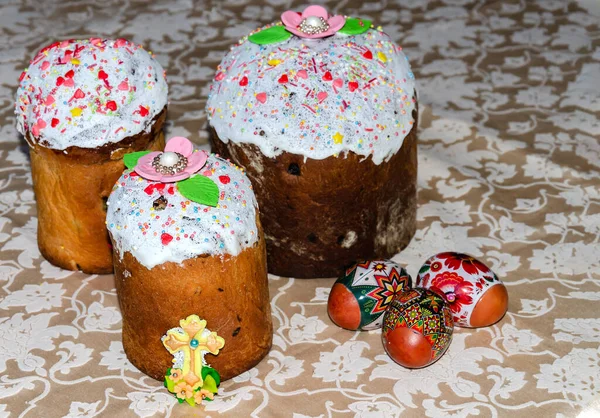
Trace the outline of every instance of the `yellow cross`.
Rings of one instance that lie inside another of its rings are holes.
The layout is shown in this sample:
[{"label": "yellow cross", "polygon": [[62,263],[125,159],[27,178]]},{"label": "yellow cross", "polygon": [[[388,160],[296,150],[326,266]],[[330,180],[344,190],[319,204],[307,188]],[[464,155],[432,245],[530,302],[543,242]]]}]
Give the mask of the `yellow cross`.
[{"label": "yellow cross", "polygon": [[202,386],[203,382],[201,373],[203,365],[203,354],[208,352],[216,356],[221,348],[223,348],[225,342],[223,338],[218,336],[216,332],[204,333],[207,322],[201,319],[196,315],[190,315],[184,320],[179,321],[184,333],[176,328],[170,329],[162,341],[166,349],[173,355],[178,352],[183,352],[184,358],[182,372],[184,379],[194,390]]}]

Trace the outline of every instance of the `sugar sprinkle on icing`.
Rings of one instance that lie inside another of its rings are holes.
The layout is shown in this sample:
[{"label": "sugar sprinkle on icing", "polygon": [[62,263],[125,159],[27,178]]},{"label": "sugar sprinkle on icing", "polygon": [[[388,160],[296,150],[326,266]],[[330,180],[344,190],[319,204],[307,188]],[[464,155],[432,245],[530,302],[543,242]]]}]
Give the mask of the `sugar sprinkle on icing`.
[{"label": "sugar sprinkle on icing", "polygon": [[200,173],[215,181],[219,188],[219,203],[216,208],[205,206],[188,200],[179,193],[175,183],[162,183],[146,180],[130,170],[126,170],[114,187],[108,201],[107,226],[114,240],[115,249],[121,257],[128,251],[143,265],[149,269],[166,262],[180,263],[185,260],[204,254],[217,255],[237,255],[245,248],[253,245],[258,239],[258,232],[256,222],[257,204],[250,181],[241,168],[212,154]]},{"label": "sugar sprinkle on icing", "polygon": [[93,38],[85,40],[67,40],[54,43],[42,49],[31,62],[29,67],[21,74],[15,107],[18,131],[24,135],[29,131],[30,139],[52,149],[63,150],[71,146],[94,148],[110,143],[118,142],[127,137],[150,130],[152,120],[166,106],[168,90],[164,70],[151,54],[140,46],[123,39],[113,40]]},{"label": "sugar sprinkle on icing", "polygon": [[365,157],[372,156],[373,162],[379,164],[397,152],[414,124],[412,113],[415,108],[415,81],[407,59],[401,48],[379,29],[371,29],[362,34],[349,36],[339,33],[323,39],[305,39],[294,36],[283,42],[259,46],[244,38],[224,57],[218,68],[207,102],[207,114],[210,122],[223,142],[248,143],[257,145],[266,156],[273,157],[284,151],[315,159],[322,159],[349,151]]}]

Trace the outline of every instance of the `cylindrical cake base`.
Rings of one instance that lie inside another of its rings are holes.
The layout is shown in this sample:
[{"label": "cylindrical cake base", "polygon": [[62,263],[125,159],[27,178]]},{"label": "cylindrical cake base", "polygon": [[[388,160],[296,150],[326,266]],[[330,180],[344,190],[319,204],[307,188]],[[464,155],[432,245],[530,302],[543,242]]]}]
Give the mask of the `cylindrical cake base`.
[{"label": "cylindrical cake base", "polygon": [[213,129],[211,137],[212,150],[244,167],[253,184],[261,212],[261,220],[264,227],[267,246],[269,272],[276,275],[300,278],[335,277],[346,267],[360,260],[389,258],[408,245],[416,229],[417,133],[417,119],[414,111],[415,123],[399,151],[387,161],[377,165],[372,160],[350,152],[340,156],[317,160],[285,152],[274,158],[265,157],[255,145],[221,141]]},{"label": "cylindrical cake base", "polygon": [[179,264],[170,261],[147,270],[129,251],[121,258],[115,250],[114,258],[116,287],[123,317],[123,345],[127,357],[139,370],[156,379],[163,380],[168,367],[172,366],[173,356],[162,346],[161,337],[170,329],[179,326],[179,321],[194,313],[207,321],[207,328],[225,339],[225,345],[216,357],[208,353],[205,360],[219,372],[223,380],[234,377],[255,366],[269,351],[272,341],[272,325],[266,266],[265,244],[259,226],[260,240],[252,247],[246,248],[236,256],[201,256],[186,260]]},{"label": "cylindrical cake base", "polygon": [[123,157],[125,153],[147,150],[161,150],[164,146],[164,137],[162,128],[166,114],[166,108],[154,122],[150,132],[136,135],[114,144],[110,144],[94,149],[71,147],[64,151],[50,149],[37,144],[30,147],[31,165],[34,192],[36,197],[38,221],[38,244],[41,254],[52,264],[68,270],[80,270],[89,274],[104,274],[113,272],[112,249],[105,224],[106,214],[106,201],[114,185],[124,170]]}]

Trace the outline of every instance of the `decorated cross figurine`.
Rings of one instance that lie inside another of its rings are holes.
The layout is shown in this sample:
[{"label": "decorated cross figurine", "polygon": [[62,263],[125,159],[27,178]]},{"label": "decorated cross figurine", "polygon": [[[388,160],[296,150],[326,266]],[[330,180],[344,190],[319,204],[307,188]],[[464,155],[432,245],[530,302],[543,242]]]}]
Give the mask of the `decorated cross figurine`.
[{"label": "decorated cross figurine", "polygon": [[184,401],[193,406],[200,403],[204,400],[212,400],[220,382],[220,376],[216,370],[208,366],[204,356],[208,353],[217,355],[225,343],[224,339],[206,328],[207,322],[196,315],[191,315],[180,321],[180,327],[170,329],[162,338],[163,346],[174,356],[173,367],[168,369],[165,378],[165,386],[170,392],[174,393],[180,403]]}]

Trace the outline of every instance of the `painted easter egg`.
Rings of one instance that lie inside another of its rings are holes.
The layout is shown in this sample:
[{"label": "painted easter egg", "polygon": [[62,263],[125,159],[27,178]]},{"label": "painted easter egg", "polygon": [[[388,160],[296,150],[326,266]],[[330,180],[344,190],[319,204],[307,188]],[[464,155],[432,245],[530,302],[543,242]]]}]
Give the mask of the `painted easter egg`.
[{"label": "painted easter egg", "polygon": [[462,327],[482,327],[491,325],[500,320],[507,311],[508,303],[508,295],[506,287],[488,267],[477,259],[468,255],[454,252],[444,252],[429,258],[421,268],[417,280],[417,286],[432,290],[445,298],[453,314],[455,325]]},{"label": "painted easter egg", "polygon": [[382,340],[386,353],[397,363],[408,368],[420,368],[432,364],[442,356],[449,346],[452,338],[453,330],[453,324],[452,313],[445,301],[441,296],[429,290],[421,288],[414,288],[397,295],[390,304],[383,318]]},{"label": "painted easter egg", "polygon": [[333,322],[340,327],[351,330],[371,330],[380,328],[383,320],[383,314],[391,302],[394,296],[411,287],[411,279],[406,270],[394,262],[387,260],[377,260],[361,262],[346,270],[344,274],[336,281],[331,290],[328,301],[328,313]]}]

